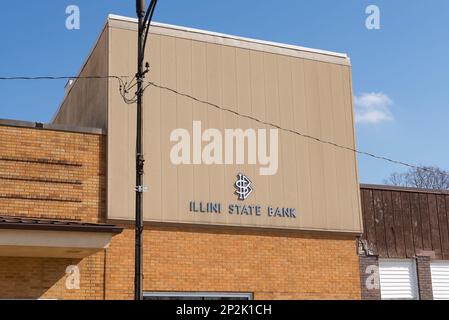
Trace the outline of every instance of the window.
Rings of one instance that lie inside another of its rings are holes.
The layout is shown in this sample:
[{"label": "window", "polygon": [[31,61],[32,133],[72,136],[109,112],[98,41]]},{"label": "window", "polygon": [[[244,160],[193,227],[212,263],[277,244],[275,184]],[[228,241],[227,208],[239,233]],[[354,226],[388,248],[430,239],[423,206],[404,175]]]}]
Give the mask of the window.
[{"label": "window", "polygon": [[416,270],[416,265],[414,260],[404,259],[399,260],[387,259],[380,259],[379,262],[380,290],[381,288],[381,299],[390,300],[410,300],[419,299],[418,290]]},{"label": "window", "polygon": [[252,300],[253,296],[251,293],[226,293],[204,292],[144,292],[144,300]]},{"label": "window", "polygon": [[431,276],[432,280],[433,296],[434,300],[449,300],[449,261],[431,261]]}]

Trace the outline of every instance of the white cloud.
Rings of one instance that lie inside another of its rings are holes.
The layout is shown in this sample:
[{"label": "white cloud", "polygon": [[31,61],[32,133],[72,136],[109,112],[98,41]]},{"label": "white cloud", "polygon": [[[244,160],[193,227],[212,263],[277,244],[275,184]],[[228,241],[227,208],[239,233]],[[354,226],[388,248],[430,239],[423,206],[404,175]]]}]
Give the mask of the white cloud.
[{"label": "white cloud", "polygon": [[393,104],[393,100],[386,95],[382,93],[364,93],[359,96],[354,96],[355,106],[355,117],[356,123],[360,123],[375,124],[388,121],[393,121],[394,119],[392,112],[390,110]]}]

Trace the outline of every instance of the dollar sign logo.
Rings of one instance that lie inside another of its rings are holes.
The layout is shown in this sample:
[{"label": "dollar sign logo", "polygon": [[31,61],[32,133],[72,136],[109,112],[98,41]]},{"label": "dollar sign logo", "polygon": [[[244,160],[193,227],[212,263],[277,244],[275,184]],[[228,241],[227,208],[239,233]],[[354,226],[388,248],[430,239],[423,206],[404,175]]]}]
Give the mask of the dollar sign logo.
[{"label": "dollar sign logo", "polygon": [[237,180],[235,183],[236,192],[235,192],[238,196],[239,201],[240,200],[245,200],[250,194],[253,191],[251,187],[252,182],[249,179],[249,178],[242,174],[238,174],[237,176]]}]

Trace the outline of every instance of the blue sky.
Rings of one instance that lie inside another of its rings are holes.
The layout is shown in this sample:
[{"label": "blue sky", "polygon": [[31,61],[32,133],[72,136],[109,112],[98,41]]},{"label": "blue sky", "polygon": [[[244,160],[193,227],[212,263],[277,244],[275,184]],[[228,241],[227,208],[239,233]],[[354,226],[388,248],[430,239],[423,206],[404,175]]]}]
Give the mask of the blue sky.
[{"label": "blue sky", "polygon": [[[356,126],[358,148],[363,150],[419,165],[436,165],[449,170],[448,132],[449,106],[449,0],[422,1],[418,0],[306,0],[291,0],[265,1],[260,0],[228,1],[195,0],[189,1],[161,0],[154,18],[157,21],[260,39],[348,53],[353,65],[353,88],[357,104],[358,122]],[[0,76],[29,75],[76,75],[79,69],[99,33],[107,15],[111,13],[135,17],[135,0],[43,0],[26,2],[23,7],[13,0],[3,5],[0,14]],[[0,118],[46,122],[50,120],[63,96],[64,81],[0,82]],[[379,183],[392,172],[407,169],[381,161],[359,156],[360,181],[367,183]],[[79,6],[81,13],[81,29],[69,31],[65,27],[66,7],[73,4]],[[372,4],[380,8],[381,30],[369,30],[365,27],[366,7]]]}]

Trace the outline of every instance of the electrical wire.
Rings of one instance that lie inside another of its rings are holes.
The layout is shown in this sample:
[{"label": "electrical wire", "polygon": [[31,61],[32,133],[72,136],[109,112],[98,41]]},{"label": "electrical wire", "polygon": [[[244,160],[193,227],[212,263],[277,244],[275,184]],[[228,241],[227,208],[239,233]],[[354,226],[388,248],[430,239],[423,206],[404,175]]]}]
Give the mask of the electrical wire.
[{"label": "electrical wire", "polygon": [[39,76],[35,77],[19,76],[13,76],[11,77],[0,77],[0,80],[60,80],[91,79],[103,79],[114,78],[123,81],[122,78],[127,78],[127,76],[120,76],[122,77],[116,76]]},{"label": "electrical wire", "polygon": [[[89,75],[87,76],[28,76],[18,76],[4,77],[0,77],[0,81],[10,80],[10,81],[33,80],[66,80],[89,79],[115,79],[119,81],[119,91],[125,103],[129,104],[133,104],[137,101],[135,98],[137,94],[132,98],[128,98],[126,95],[130,92],[129,91],[133,86],[129,87],[127,83],[124,80],[124,78],[129,78],[129,76],[114,76],[116,75],[102,76]],[[131,84],[134,81],[135,77],[131,80]]]},{"label": "electrical wire", "polygon": [[[331,145],[332,146],[376,159],[386,161],[394,164],[403,166],[408,167],[414,169],[425,171],[432,172],[432,170],[422,167],[386,157],[373,154],[373,153],[362,151],[346,146],[341,145],[334,142],[315,137],[292,129],[284,128],[271,122],[261,120],[249,115],[243,114],[231,109],[223,107],[211,102],[203,100],[185,93],[180,92],[174,89],[152,82],[147,82],[147,86],[143,89],[145,90],[148,86],[151,86],[168,91],[181,96],[188,98],[197,102],[211,106],[221,111],[224,111],[259,123],[265,125],[309,139],[325,144]],[[448,176],[449,176],[449,173],[443,173]]]},{"label": "electrical wire", "polygon": [[[150,86],[171,92],[171,93],[182,96],[203,104],[208,105],[218,110],[230,113],[259,123],[265,125],[309,139],[314,141],[332,146],[376,159],[418,170],[433,172],[430,169],[390,158],[359,150],[330,141],[312,136],[292,129],[285,128],[271,122],[261,120],[250,115],[240,113],[230,108],[226,108],[213,103],[176,90],[147,80],[146,86],[142,90],[142,95],[149,86]],[[73,77],[63,76],[47,76],[27,77],[21,76],[17,77],[0,77],[0,81],[5,80],[58,80],[65,79],[69,80],[74,79],[118,79],[120,86],[119,91],[125,103],[129,104],[133,104],[137,102],[137,91],[131,99],[126,96],[134,85],[130,86],[133,82],[134,78],[129,85],[122,78],[130,78],[127,76],[77,76]],[[448,177],[449,173],[443,173]]]},{"label": "electrical wire", "polygon": [[127,76],[116,76],[112,75],[113,76],[55,76],[42,76],[32,77],[22,76],[16,77],[18,76],[6,77],[0,77],[0,81],[11,80],[9,81],[32,80],[66,80],[89,79],[114,79],[118,80],[119,84],[119,92],[122,97],[124,102],[128,104],[132,104],[137,101],[134,97],[130,99],[125,95],[129,92],[128,84],[122,78],[130,78]]}]

